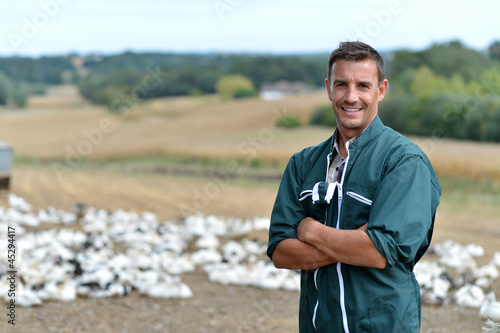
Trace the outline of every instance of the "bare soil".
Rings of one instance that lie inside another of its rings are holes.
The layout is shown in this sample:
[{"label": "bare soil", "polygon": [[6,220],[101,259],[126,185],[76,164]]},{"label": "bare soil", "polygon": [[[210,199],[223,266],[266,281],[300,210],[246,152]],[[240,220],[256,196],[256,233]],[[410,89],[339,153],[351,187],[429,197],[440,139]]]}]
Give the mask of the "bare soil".
[{"label": "bare soil", "polygon": [[[141,296],[135,292],[122,298],[96,299],[79,298],[73,302],[47,302],[36,308],[17,308],[16,326],[8,325],[5,317],[0,323],[0,331],[5,332],[228,332],[297,332],[298,292],[264,290],[251,287],[221,285],[209,283],[204,271],[182,275],[182,279],[193,291],[194,297],[190,299],[154,299]],[[94,207],[113,210],[119,208],[136,211],[150,211],[156,213],[161,220],[175,220],[181,216],[180,206],[194,206],[193,201],[198,189],[203,190],[203,185],[215,180],[207,178],[150,174],[133,175],[117,171],[100,171],[85,169],[76,169],[61,182],[50,166],[19,166],[14,172],[11,191],[23,197],[32,204],[35,210],[51,206],[69,211],[76,202],[83,202]],[[215,194],[210,198],[202,210],[206,214],[245,217],[269,215],[278,184],[274,182],[257,183],[239,179],[229,181]],[[439,213],[434,240],[438,242],[448,238],[467,244],[473,242],[481,244],[486,250],[485,261],[489,260],[493,252],[498,249],[500,230],[498,219],[476,219],[444,210]],[[422,332],[480,332],[485,320],[478,317],[478,310],[462,308],[453,304],[445,306],[423,306]],[[3,191],[1,201],[5,207],[7,194]],[[267,235],[263,233],[258,236],[265,240]],[[500,286],[497,280],[496,290],[500,290]]]}]

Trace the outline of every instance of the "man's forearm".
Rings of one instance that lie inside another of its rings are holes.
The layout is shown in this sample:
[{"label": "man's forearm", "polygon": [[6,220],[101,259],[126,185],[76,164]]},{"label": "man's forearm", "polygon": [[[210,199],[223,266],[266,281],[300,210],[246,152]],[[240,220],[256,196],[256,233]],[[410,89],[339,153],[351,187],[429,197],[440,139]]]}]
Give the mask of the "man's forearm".
[{"label": "man's forearm", "polygon": [[386,267],[386,260],[376,248],[370,238],[364,231],[366,225],[356,230],[340,230],[326,226],[318,222],[311,218],[306,218],[301,221],[298,229],[298,239],[317,248],[320,252],[330,256],[334,256],[341,262],[352,265],[378,268],[382,269]]},{"label": "man's forearm", "polygon": [[294,238],[290,238],[282,241],[277,245],[273,253],[272,258],[274,264],[276,268],[297,269],[314,269],[334,263],[338,261],[332,257],[327,255],[311,245]]}]

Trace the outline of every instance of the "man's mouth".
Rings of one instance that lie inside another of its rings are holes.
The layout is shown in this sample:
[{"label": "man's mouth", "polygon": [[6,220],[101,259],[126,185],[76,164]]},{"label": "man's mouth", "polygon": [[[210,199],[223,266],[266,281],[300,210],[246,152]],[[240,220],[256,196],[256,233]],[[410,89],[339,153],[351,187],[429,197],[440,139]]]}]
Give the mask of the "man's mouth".
[{"label": "man's mouth", "polygon": [[352,108],[342,107],[342,110],[348,112],[357,112],[362,110],[362,108]]}]

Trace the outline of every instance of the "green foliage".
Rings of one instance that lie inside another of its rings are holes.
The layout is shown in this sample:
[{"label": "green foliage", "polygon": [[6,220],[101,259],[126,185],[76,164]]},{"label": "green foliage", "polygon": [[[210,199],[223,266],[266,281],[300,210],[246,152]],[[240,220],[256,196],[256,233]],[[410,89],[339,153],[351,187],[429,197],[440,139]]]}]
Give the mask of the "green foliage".
[{"label": "green foliage", "polygon": [[500,142],[500,107],[498,108],[492,112],[489,120],[486,124],[484,130],[485,131],[484,136],[484,140],[487,141]]},{"label": "green foliage", "polygon": [[447,43],[435,44],[423,51],[413,52],[406,50],[397,51],[392,54],[392,58],[387,67],[387,76],[391,79],[400,75],[406,71],[419,68],[424,65],[430,68],[437,75],[449,78],[458,70],[466,81],[474,79],[491,65],[490,60],[481,52],[468,48],[459,41],[452,41]]},{"label": "green foliage", "polygon": [[331,104],[326,104],[328,105],[322,105],[315,107],[310,119],[310,124],[313,125],[332,127],[338,126],[337,125],[335,115]]},{"label": "green foliage", "polygon": [[454,72],[451,77],[448,81],[447,84],[449,92],[453,92],[461,94],[466,94],[470,93],[469,88],[466,83],[462,75],[458,72]]},{"label": "green foliage", "polygon": [[4,74],[0,72],[0,105],[6,105],[8,101],[9,93],[9,82],[7,78]]},{"label": "green foliage", "polygon": [[446,91],[448,86],[446,78],[437,76],[428,66],[423,66],[416,72],[410,87],[410,92],[414,95],[421,98],[427,98],[431,97],[434,93]]},{"label": "green foliage", "polygon": [[295,115],[289,114],[285,114],[277,119],[275,123],[275,126],[279,128],[289,129],[301,127],[303,125],[302,124],[299,119]]},{"label": "green foliage", "polygon": [[46,88],[44,84],[40,83],[34,83],[29,85],[30,93],[30,95],[45,95],[46,93]]},{"label": "green foliage", "polygon": [[71,74],[76,72],[76,70],[72,63],[73,54],[67,56],[57,56],[34,58],[22,57],[0,58],[0,72],[3,72],[8,77],[17,82],[52,84],[63,84],[63,73],[67,72]]},{"label": "green foliage", "polygon": [[250,88],[242,87],[237,89],[233,92],[233,98],[237,99],[241,98],[252,97],[259,95],[258,94],[257,90],[253,87]]},{"label": "green foliage", "polygon": [[205,93],[198,88],[194,88],[190,91],[189,95],[196,97],[201,97],[205,95]]},{"label": "green foliage", "polygon": [[480,75],[476,90],[473,92],[478,95],[485,95],[489,94],[496,95],[500,95],[500,67],[492,67],[485,71]]},{"label": "green foliage", "polygon": [[114,101],[117,100],[120,95],[120,91],[114,87],[110,87],[109,86],[92,94],[92,101],[96,104],[100,105],[104,105],[115,111],[115,105]]},{"label": "green foliage", "polygon": [[[329,55],[280,56],[233,54],[184,54],[136,53],[129,52],[117,55],[100,57],[88,57],[85,62],[85,68],[90,72],[88,77],[79,81],[80,91],[83,97],[93,102],[93,91],[101,90],[105,86],[114,86],[123,94],[130,95],[132,90],[143,85],[143,79],[148,83],[145,94],[132,94],[140,99],[184,95],[189,95],[193,92],[207,94],[212,94],[216,92],[216,85],[221,77],[231,75],[242,75],[248,78],[253,84],[254,89],[242,89],[230,98],[235,98],[253,96],[258,93],[258,88],[264,83],[272,83],[280,80],[301,81],[314,85],[322,85],[326,74],[326,63]],[[112,73],[117,73],[131,69],[140,76],[139,82],[132,80],[120,80]],[[163,75],[159,81],[147,79],[153,69],[159,69]]]},{"label": "green foliage", "polygon": [[256,91],[252,83],[249,79],[242,75],[229,75],[223,76],[217,81],[216,87],[216,91],[222,99],[227,99],[243,97],[252,96],[256,95]]},{"label": "green foliage", "polygon": [[488,54],[491,59],[500,62],[500,40],[496,40],[498,41],[494,41],[488,48]]},{"label": "green foliage", "polygon": [[380,105],[379,110],[380,117],[386,125],[406,134],[443,137],[468,140],[500,142],[500,97],[492,95],[480,96],[465,95],[456,93],[443,92],[434,94],[428,98],[420,98],[407,93],[388,94]]},{"label": "green foliage", "polygon": [[120,96],[126,93],[132,99],[147,98],[147,90],[143,88],[140,82],[141,74],[132,69],[128,68],[119,72],[111,73],[107,75],[100,75],[90,76],[82,80],[79,85],[80,92],[83,97],[89,100],[94,104],[107,106],[111,109],[115,110],[116,99]]},{"label": "green foliage", "polygon": [[251,79],[256,86],[260,86],[264,83],[271,83],[283,80],[292,82],[301,81],[313,85],[322,86],[326,77],[328,58],[329,54],[318,54],[320,55],[284,56],[271,56],[267,55],[255,56],[237,56],[232,64],[229,71],[233,73],[240,73]]},{"label": "green foliage", "polygon": [[18,84],[14,86],[13,85],[11,93],[11,97],[13,101],[18,108],[25,108],[27,104],[29,97],[30,93],[30,89],[28,85],[24,84]]},{"label": "green foliage", "polygon": [[34,84],[30,84],[26,82],[13,80],[9,78],[0,72],[0,105],[12,104],[19,108],[25,108],[27,104],[30,95],[35,94],[45,94],[45,87],[42,83]]},{"label": "green foliage", "polygon": [[408,117],[412,114],[411,110],[418,100],[414,95],[395,91],[386,94],[385,98],[379,105],[379,115],[384,124],[400,132],[406,132],[410,129],[416,127],[408,122],[412,121]]}]

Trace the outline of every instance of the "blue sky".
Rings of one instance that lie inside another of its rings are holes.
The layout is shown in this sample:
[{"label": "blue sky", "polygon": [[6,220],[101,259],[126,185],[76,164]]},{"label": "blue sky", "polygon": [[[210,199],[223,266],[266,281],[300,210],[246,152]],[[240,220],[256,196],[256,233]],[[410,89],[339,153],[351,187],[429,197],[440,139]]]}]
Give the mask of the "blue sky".
[{"label": "blue sky", "polygon": [[477,0],[473,2],[456,2],[436,0],[366,0],[340,1],[313,0],[307,1],[287,0],[144,0],[140,1],[122,0],[25,0],[16,2],[0,0],[0,55],[43,55],[66,54],[70,52],[87,53],[117,53],[126,51],[223,52],[268,52],[277,53],[330,52],[340,41],[358,39],[369,43],[380,51],[401,48],[422,49],[433,43],[459,39],[469,46],[480,50],[484,49],[495,40],[500,40],[500,30],[498,26],[499,0]]}]

